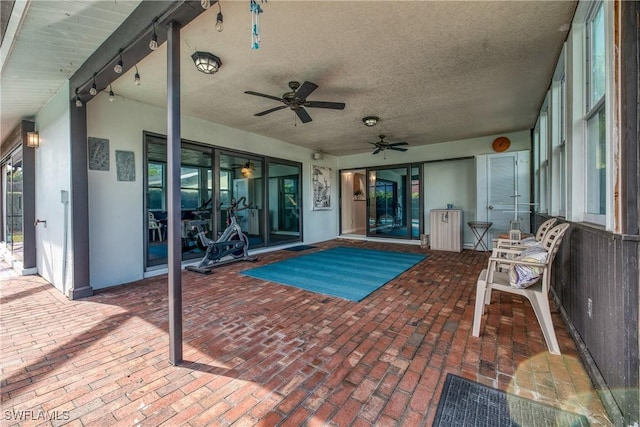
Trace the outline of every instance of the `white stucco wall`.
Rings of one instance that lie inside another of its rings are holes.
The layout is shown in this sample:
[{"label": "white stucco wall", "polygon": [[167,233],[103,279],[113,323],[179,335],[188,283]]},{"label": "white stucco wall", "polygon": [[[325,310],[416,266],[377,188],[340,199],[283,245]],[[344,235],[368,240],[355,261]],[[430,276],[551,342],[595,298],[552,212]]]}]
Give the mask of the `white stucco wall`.
[{"label": "white stucco wall", "polygon": [[[134,281],[143,278],[144,270],[143,171],[143,130],[166,135],[167,110],[120,97],[110,103],[106,94],[100,94],[87,105],[88,136],[109,139],[110,165],[109,171],[89,171],[90,253],[91,285],[96,289]],[[306,244],[335,238],[338,232],[337,183],[338,178],[336,160],[334,156],[326,156],[320,161],[311,160],[313,151],[276,140],[191,117],[183,116],[182,121],[182,139],[295,161],[303,163],[303,176],[302,189],[304,210],[303,223],[303,237]],[[328,211],[311,211],[311,163],[332,168],[334,187],[334,208]],[[134,151],[137,179],[133,182],[117,181],[115,161],[115,150]]]},{"label": "white stucco wall", "polygon": [[40,146],[35,152],[36,174],[36,219],[46,220],[46,224],[41,224],[36,227],[36,256],[38,273],[63,293],[73,286],[71,271],[73,259],[70,247],[65,251],[65,242],[71,243],[71,220],[70,205],[61,203],[61,191],[70,191],[70,153],[69,90],[67,82],[38,113],[36,117],[37,129],[40,135]]},{"label": "white stucco wall", "polygon": [[[407,152],[402,152],[389,150],[375,155],[367,153],[338,157],[338,169],[349,169],[382,165],[388,165],[437,160],[460,158],[494,153],[492,149],[492,142],[499,136],[507,136],[511,141],[511,145],[508,151],[530,150],[530,130],[493,135],[469,139],[417,146],[409,146]],[[391,143],[395,139],[388,139]]]}]

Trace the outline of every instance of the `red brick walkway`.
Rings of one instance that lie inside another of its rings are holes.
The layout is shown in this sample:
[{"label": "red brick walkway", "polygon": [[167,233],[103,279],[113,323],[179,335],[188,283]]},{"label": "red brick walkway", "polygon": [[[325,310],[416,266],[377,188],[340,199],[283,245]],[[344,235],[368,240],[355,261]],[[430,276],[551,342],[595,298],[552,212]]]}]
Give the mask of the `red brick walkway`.
[{"label": "red brick walkway", "polygon": [[[428,251],[428,258],[358,303],[242,276],[238,271],[309,252],[278,251],[262,255],[257,264],[238,263],[221,267],[208,276],[184,271],[184,365],[175,368],[168,361],[167,278],[163,276],[101,291],[91,298],[71,302],[37,276],[1,278],[2,390],[2,425],[66,425],[81,426],[142,425],[307,426],[431,425],[446,373],[453,373],[589,417],[592,425],[610,425],[557,311],[553,318],[563,356],[549,355],[530,305],[517,296],[494,294],[480,339],[471,336],[476,276],[486,263],[486,255],[469,251],[458,253]],[[340,244],[399,251],[426,252],[414,246],[336,240],[317,245],[318,250]],[[354,273],[367,266],[354,265]]]}]

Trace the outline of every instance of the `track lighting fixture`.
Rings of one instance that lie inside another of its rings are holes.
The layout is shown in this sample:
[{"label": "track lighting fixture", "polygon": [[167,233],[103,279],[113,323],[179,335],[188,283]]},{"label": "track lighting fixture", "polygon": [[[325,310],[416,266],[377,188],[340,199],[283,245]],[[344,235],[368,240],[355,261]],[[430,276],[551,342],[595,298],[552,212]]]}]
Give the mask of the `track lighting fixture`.
[{"label": "track lighting fixture", "polygon": [[158,47],[158,40],[155,28],[155,26],[157,19],[154,19],[153,24],[152,22],[153,28],[153,32],[151,37],[151,41],[149,43],[149,48],[152,50],[156,50]]},{"label": "track lighting fixture", "polygon": [[140,75],[138,71],[137,64],[133,66],[135,66],[136,73],[135,71],[134,81],[137,86],[141,85],[141,80]]},{"label": "track lighting fixture", "polygon": [[121,74],[123,71],[123,63],[121,51],[119,53],[119,60],[114,68],[114,70],[117,74]]},{"label": "track lighting fixture", "polygon": [[115,97],[115,95],[112,89],[111,83],[109,86],[109,101],[112,102],[114,101]]},{"label": "track lighting fixture", "polygon": [[223,31],[223,16],[221,10],[220,1],[218,1],[219,11],[217,15],[215,27],[216,31],[221,32]]},{"label": "track lighting fixture", "polygon": [[210,0],[201,0],[201,5],[203,8],[204,9],[208,9],[211,5],[211,4]]},{"label": "track lighting fixture", "polygon": [[79,89],[77,88],[76,87],[75,92],[76,96],[75,105],[79,108],[83,106],[83,104],[79,96]]},{"label": "track lighting fixture", "polygon": [[97,93],[97,88],[95,78],[96,80],[96,75],[94,72],[93,82],[91,88],[89,92],[92,96],[95,96]]}]

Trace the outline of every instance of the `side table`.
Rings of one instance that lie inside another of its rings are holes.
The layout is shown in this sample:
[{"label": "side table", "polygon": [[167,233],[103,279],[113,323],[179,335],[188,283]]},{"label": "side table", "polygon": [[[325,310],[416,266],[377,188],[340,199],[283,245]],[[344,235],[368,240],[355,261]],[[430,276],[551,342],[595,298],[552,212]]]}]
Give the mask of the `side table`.
[{"label": "side table", "polygon": [[485,235],[489,229],[492,225],[492,222],[476,221],[469,221],[468,224],[472,231],[476,239],[476,242],[473,248],[474,251],[479,246],[484,249],[485,253],[489,251],[489,249],[483,240]]}]

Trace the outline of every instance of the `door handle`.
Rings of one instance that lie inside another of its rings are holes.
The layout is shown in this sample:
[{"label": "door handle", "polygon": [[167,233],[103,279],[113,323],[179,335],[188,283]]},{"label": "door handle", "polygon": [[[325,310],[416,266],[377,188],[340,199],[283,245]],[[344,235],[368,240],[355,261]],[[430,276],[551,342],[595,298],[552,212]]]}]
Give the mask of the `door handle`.
[{"label": "door handle", "polygon": [[493,205],[489,205],[487,208],[491,210],[495,209],[494,208]]}]

